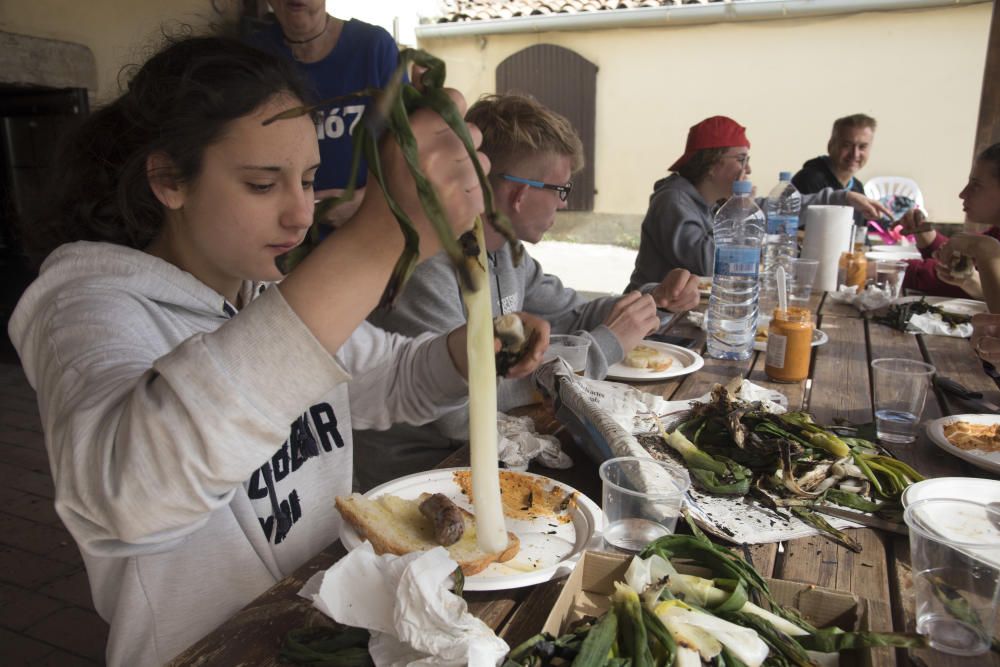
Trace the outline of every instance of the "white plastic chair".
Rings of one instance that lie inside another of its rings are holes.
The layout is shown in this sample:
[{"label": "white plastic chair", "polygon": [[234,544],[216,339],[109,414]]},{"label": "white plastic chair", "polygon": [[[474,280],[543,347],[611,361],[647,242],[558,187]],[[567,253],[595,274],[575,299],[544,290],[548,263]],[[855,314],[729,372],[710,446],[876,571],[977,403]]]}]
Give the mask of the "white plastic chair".
[{"label": "white plastic chair", "polygon": [[901,195],[910,198],[918,208],[924,209],[924,202],[920,188],[914,180],[905,177],[891,176],[874,177],[865,182],[864,189],[867,197],[880,200],[891,195]]}]

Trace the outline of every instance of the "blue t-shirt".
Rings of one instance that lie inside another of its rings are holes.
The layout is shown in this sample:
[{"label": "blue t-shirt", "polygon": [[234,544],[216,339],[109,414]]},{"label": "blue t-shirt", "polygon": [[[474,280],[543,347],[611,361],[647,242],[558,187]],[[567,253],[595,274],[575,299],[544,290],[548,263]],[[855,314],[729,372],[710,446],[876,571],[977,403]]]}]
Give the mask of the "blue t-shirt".
[{"label": "blue t-shirt", "polygon": [[[384,87],[398,63],[398,49],[392,37],[381,27],[352,19],[345,23],[334,49],[325,59],[315,63],[303,63],[296,61],[283,38],[280,26],[277,22],[251,36],[248,43],[292,61],[312,85],[316,102],[373,87]],[[316,126],[321,160],[314,187],[317,191],[335,188],[347,188],[353,147],[351,136],[371,98],[365,97],[340,102],[320,110]],[[362,159],[358,176],[358,187],[365,186],[367,172],[366,162]]]}]

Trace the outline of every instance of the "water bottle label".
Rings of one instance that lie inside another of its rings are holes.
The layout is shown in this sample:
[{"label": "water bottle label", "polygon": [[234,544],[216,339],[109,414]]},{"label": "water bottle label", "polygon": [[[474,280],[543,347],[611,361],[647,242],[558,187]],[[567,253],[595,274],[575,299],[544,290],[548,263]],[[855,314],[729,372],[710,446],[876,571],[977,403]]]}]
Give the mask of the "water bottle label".
[{"label": "water bottle label", "polygon": [[757,277],[760,263],[760,249],[752,247],[716,247],[714,274],[721,276],[746,276]]},{"label": "water bottle label", "polygon": [[799,227],[799,220],[798,216],[785,216],[784,220],[785,224],[785,231],[786,235],[793,237],[797,235]]},{"label": "water bottle label", "polygon": [[797,234],[798,228],[798,216],[793,216],[773,215],[768,217],[767,226],[767,233],[770,235],[784,234],[793,236]]}]

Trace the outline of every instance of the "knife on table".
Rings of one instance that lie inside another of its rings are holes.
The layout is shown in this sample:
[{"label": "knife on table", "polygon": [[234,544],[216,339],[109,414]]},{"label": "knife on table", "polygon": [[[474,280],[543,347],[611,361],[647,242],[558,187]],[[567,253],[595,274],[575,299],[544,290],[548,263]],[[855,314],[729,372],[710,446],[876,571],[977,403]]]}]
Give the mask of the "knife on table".
[{"label": "knife on table", "polygon": [[863,525],[867,527],[876,528],[889,531],[903,535],[908,535],[908,530],[904,524],[890,521],[868,514],[829,505],[813,505],[810,509],[816,512],[830,516],[846,519]]},{"label": "knife on table", "polygon": [[935,385],[944,392],[959,399],[979,413],[996,413],[1000,412],[1000,406],[983,399],[983,393],[970,390],[955,380],[936,375],[933,381]]},{"label": "knife on table", "polygon": [[989,362],[984,360],[982,362],[982,366],[985,373],[992,379],[1000,390],[1000,373],[993,364]]}]

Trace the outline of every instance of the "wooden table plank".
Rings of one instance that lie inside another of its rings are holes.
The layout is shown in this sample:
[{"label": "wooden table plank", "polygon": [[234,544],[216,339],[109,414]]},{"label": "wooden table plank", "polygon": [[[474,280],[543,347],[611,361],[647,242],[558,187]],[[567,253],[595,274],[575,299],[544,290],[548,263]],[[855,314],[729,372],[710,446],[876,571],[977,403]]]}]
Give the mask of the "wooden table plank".
[{"label": "wooden table plank", "polygon": [[[971,390],[983,392],[985,401],[1000,405],[1000,391],[990,377],[985,374],[980,361],[967,341],[958,341],[940,336],[922,336],[922,342],[926,350],[928,362],[934,365],[939,375],[956,380]],[[961,401],[947,396],[948,414],[957,414],[974,412]]]},{"label": "wooden table plank", "polygon": [[823,296],[819,312],[820,316],[846,317],[853,318],[860,318],[861,314],[855,306],[835,301],[827,294]]},{"label": "wooden table plank", "polygon": [[674,400],[690,399],[699,397],[708,393],[717,384],[726,384],[738,377],[743,378],[747,376],[753,362],[753,357],[743,361],[711,359],[706,357],[704,367],[697,372],[686,376],[682,384],[673,396]]},{"label": "wooden table plank", "polygon": [[[847,590],[871,600],[870,621],[872,629],[889,631],[893,628],[888,580],[887,559],[890,555],[879,533],[869,529],[853,529],[848,533],[861,544],[863,552],[856,554],[820,536],[792,541],[786,545],[784,556],[775,572],[783,578]],[[841,419],[857,424],[870,422],[873,417],[870,395],[869,362],[866,346],[857,343],[866,340],[865,322],[862,318],[832,315],[825,305],[820,314],[820,327],[829,337],[829,342],[817,349],[813,365],[812,384],[808,399],[809,410],[818,423],[832,424]],[[895,653],[888,649],[879,649],[872,654],[873,663],[879,665],[895,665]]]},{"label": "wooden table plank", "polygon": [[864,345],[858,345],[859,341],[865,341],[864,321],[858,318],[831,316],[820,314],[819,326],[829,336],[829,342],[817,348],[813,368],[812,387],[809,394],[808,409],[817,422],[831,424],[840,419],[853,423],[866,423],[872,420],[872,410],[869,392],[869,374],[867,353]]}]

